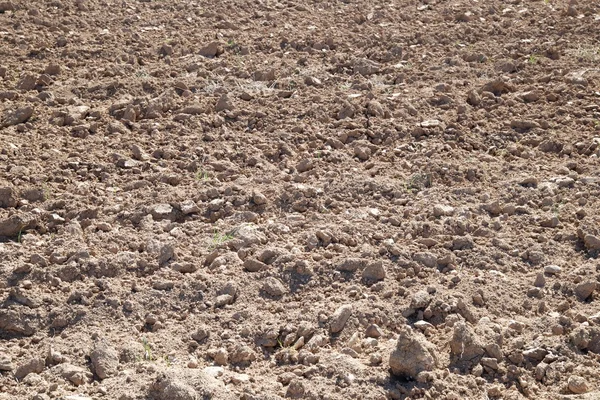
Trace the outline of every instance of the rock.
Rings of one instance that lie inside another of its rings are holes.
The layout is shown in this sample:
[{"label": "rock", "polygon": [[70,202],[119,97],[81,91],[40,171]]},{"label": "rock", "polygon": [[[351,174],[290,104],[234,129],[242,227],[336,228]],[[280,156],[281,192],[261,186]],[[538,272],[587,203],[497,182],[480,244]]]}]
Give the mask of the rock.
[{"label": "rock", "polygon": [[451,354],[454,359],[459,362],[469,362],[478,363],[480,358],[484,355],[485,351],[483,346],[475,336],[471,328],[464,321],[460,321],[454,324],[453,336],[450,343]]},{"label": "rock", "polygon": [[38,222],[36,215],[28,213],[17,213],[19,214],[14,214],[8,218],[0,221],[0,237],[16,237],[24,232],[29,229],[36,227]]},{"label": "rock", "polygon": [[152,397],[156,400],[199,400],[203,399],[222,400],[231,400],[235,398],[228,390],[222,382],[201,370],[195,369],[184,369],[177,366],[171,366],[168,371],[160,372],[150,389]]},{"label": "rock", "polygon": [[4,1],[0,2],[0,13],[4,13],[8,11],[14,11],[15,9],[15,7],[13,3],[9,1]]},{"label": "rock", "polygon": [[421,127],[426,128],[435,128],[441,126],[441,121],[434,119],[430,119],[432,120],[426,120],[421,122],[420,125]]},{"label": "rock", "polygon": [[577,394],[582,394],[588,392],[589,388],[589,387],[586,380],[582,377],[574,375],[572,375],[568,378],[567,385],[568,383],[568,388],[572,393]]},{"label": "rock", "polygon": [[365,331],[365,336],[371,338],[377,338],[382,337],[383,333],[381,329],[378,325],[374,324],[370,324]]},{"label": "rock", "polygon": [[20,380],[21,380],[31,373],[35,373],[39,374],[44,371],[45,364],[45,360],[41,358],[32,358],[17,367],[15,371],[15,377]]},{"label": "rock", "polygon": [[364,161],[368,160],[371,156],[372,152],[370,147],[361,143],[357,143],[354,147],[354,155],[358,157],[360,160]]},{"label": "rock", "polygon": [[210,336],[210,330],[205,326],[200,326],[202,327],[198,327],[191,336],[191,337],[198,342],[202,342]]},{"label": "rock", "polygon": [[542,219],[540,222],[540,226],[550,228],[554,228],[558,226],[560,222],[558,218],[556,216],[552,216]]},{"label": "rock", "polygon": [[561,272],[561,268],[559,266],[555,265],[549,265],[545,267],[544,268],[544,272],[549,275],[555,275],[560,273]]},{"label": "rock", "polygon": [[16,192],[13,188],[9,187],[0,187],[0,208],[4,208],[15,207],[18,205],[18,197]]},{"label": "rock", "polygon": [[496,358],[484,357],[481,360],[481,365],[484,365],[482,366],[487,367],[493,370],[498,370],[498,361]]},{"label": "rock", "polygon": [[427,329],[431,329],[435,328],[434,325],[428,322],[424,321],[421,320],[414,323],[413,327],[417,328],[422,331],[426,331]]},{"label": "rock", "polygon": [[435,217],[449,216],[453,215],[455,211],[454,207],[446,205],[442,205],[438,204],[439,205],[435,205],[433,209],[433,213]]},{"label": "rock", "polygon": [[95,343],[94,350],[91,352],[90,357],[93,371],[101,380],[114,375],[118,372],[119,356],[118,352],[106,342],[102,340]]},{"label": "rock", "polygon": [[314,168],[314,161],[311,159],[303,159],[297,164],[296,168],[299,173],[301,173],[306,172]]},{"label": "rock", "polygon": [[338,270],[346,272],[354,272],[360,268],[361,268],[366,264],[366,260],[357,258],[348,258],[341,263],[337,267]]},{"label": "rock", "polygon": [[174,215],[174,208],[169,204],[165,203],[163,204],[157,204],[151,207],[149,211],[155,221],[159,221],[167,219],[173,219]]},{"label": "rock", "polygon": [[510,124],[511,128],[519,130],[527,130],[535,128],[539,128],[540,126],[537,122],[529,120],[512,120]]},{"label": "rock", "polygon": [[32,115],[34,110],[32,106],[24,106],[13,111],[5,113],[4,117],[0,123],[0,128],[4,128],[26,122]]},{"label": "rock", "polygon": [[541,361],[548,355],[548,351],[543,348],[539,347],[535,347],[524,351],[522,353],[524,357],[532,360]]},{"label": "rock", "polygon": [[213,41],[200,49],[199,52],[200,55],[206,57],[212,58],[217,56],[223,53],[223,49],[220,43],[216,41]]},{"label": "rock", "polygon": [[433,253],[427,252],[418,252],[413,255],[413,260],[420,263],[429,268],[433,268],[437,266],[437,255],[436,257]]},{"label": "rock", "polygon": [[39,315],[32,313],[28,313],[20,309],[16,310],[9,309],[5,310],[0,309],[0,333],[2,332],[14,335],[18,335],[31,336],[37,332],[39,325]]},{"label": "rock", "polygon": [[266,196],[259,192],[256,191],[253,193],[252,200],[256,205],[262,205],[267,204],[268,200]]},{"label": "rock", "polygon": [[306,390],[305,386],[302,379],[296,378],[291,380],[286,391],[286,398],[296,398],[294,399],[304,398],[304,397]]},{"label": "rock", "polygon": [[180,204],[180,208],[183,214],[186,215],[192,214],[200,212],[200,208],[197,205],[193,200],[185,200]]},{"label": "rock", "polygon": [[420,290],[413,295],[411,299],[410,308],[416,310],[420,309],[424,309],[428,306],[431,301],[431,297],[429,293],[428,292],[424,290]]},{"label": "rock", "polygon": [[580,300],[584,301],[590,297],[596,288],[597,287],[597,283],[592,281],[587,281],[589,282],[584,282],[579,284],[575,286],[575,293]]},{"label": "rock", "polygon": [[30,91],[35,89],[36,88],[37,80],[35,76],[29,73],[24,73],[21,77],[17,84],[17,89],[25,91]]},{"label": "rock", "polygon": [[379,281],[384,280],[386,276],[386,272],[382,261],[377,261],[372,263],[371,263],[363,270],[362,277],[366,282],[375,282]]},{"label": "rock", "polygon": [[431,371],[435,369],[437,362],[437,358],[435,355],[436,350],[434,345],[427,341],[425,337],[420,333],[411,329],[410,327],[402,327],[394,350],[391,354],[389,360],[389,365],[393,374],[399,376],[414,379],[423,371]]},{"label": "rock", "polygon": [[206,111],[205,110],[201,105],[196,105],[192,104],[185,107],[181,110],[182,115],[183,114],[192,115],[197,115],[202,114]]},{"label": "rock", "polygon": [[0,371],[11,371],[14,369],[14,365],[12,363],[12,359],[10,355],[6,354],[0,354]]},{"label": "rock", "polygon": [[570,337],[572,342],[579,350],[584,351],[589,351],[593,353],[600,354],[600,327],[580,326],[573,331]]},{"label": "rock", "polygon": [[275,297],[279,297],[283,295],[288,291],[282,281],[274,277],[267,277],[265,281],[262,286],[262,290],[269,295]]},{"label": "rock", "polygon": [[330,327],[330,333],[337,333],[343,330],[346,323],[352,313],[353,309],[352,305],[342,305],[335,311],[331,318]]},{"label": "rock", "polygon": [[56,373],[63,378],[68,380],[75,385],[78,386],[91,382],[93,377],[92,373],[88,371],[81,367],[66,363],[62,363],[50,369]]},{"label": "rock", "polygon": [[545,286],[545,277],[543,273],[538,273],[534,282],[533,285],[538,288],[541,288]]},{"label": "rock", "polygon": [[199,398],[198,394],[194,388],[183,381],[163,374],[161,374],[152,385],[152,390],[156,395],[158,400],[198,400]]},{"label": "rock", "polygon": [[234,300],[234,297],[228,294],[224,294],[217,296],[215,299],[215,307],[223,307],[226,305],[233,304]]},{"label": "rock", "polygon": [[514,87],[511,85],[499,79],[488,82],[482,86],[481,91],[484,92],[491,92],[496,96],[500,96],[503,94],[509,93],[514,91]]},{"label": "rock", "polygon": [[362,75],[367,76],[375,74],[380,71],[380,64],[374,61],[367,59],[355,59],[353,67],[353,73]]},{"label": "rock", "polygon": [[233,110],[234,107],[232,102],[230,98],[227,94],[223,94],[219,99],[216,104],[215,107],[215,112],[218,112],[226,110]]},{"label": "rock", "polygon": [[276,70],[273,68],[269,68],[271,69],[256,71],[253,75],[253,79],[256,81],[268,82],[273,81],[276,79]]},{"label": "rock", "polygon": [[237,344],[230,353],[229,360],[232,364],[247,364],[255,360],[256,360],[256,355],[254,351],[248,346],[244,344]]},{"label": "rock", "polygon": [[386,114],[385,113],[383,106],[379,102],[375,101],[370,101],[367,105],[367,111],[369,115],[376,117],[382,117]]},{"label": "rock", "polygon": [[51,64],[47,65],[44,71],[45,74],[53,76],[59,75],[61,73],[62,69],[60,65],[61,64]]},{"label": "rock", "polygon": [[586,234],[583,239],[584,240],[584,244],[587,250],[590,251],[600,251],[600,237],[594,235],[588,234]]},{"label": "rock", "polygon": [[257,272],[268,269],[268,265],[258,260],[251,258],[247,258],[244,262],[243,266],[247,271],[252,272]]}]

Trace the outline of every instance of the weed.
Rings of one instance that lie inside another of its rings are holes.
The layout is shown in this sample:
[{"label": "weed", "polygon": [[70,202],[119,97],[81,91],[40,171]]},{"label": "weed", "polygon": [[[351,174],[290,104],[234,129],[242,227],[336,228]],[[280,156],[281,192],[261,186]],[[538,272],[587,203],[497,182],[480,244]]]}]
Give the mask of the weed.
[{"label": "weed", "polygon": [[155,359],[154,358],[152,354],[152,350],[150,345],[148,341],[144,336],[141,341],[144,349],[143,359],[147,361],[152,361]]},{"label": "weed", "polygon": [[528,63],[534,65],[532,64],[537,64],[539,60],[539,56],[538,56],[534,54],[530,55],[530,56],[528,60]]},{"label": "weed", "polygon": [[212,243],[210,247],[211,250],[228,241],[234,239],[233,235],[229,233],[220,233],[215,230],[212,240]]},{"label": "weed", "polygon": [[17,237],[17,241],[18,243],[22,243],[22,238],[23,228],[22,226],[19,230]]},{"label": "weed", "polygon": [[428,188],[432,186],[432,179],[431,174],[427,173],[415,173],[407,180],[406,186],[407,190],[419,191],[425,188]]},{"label": "weed", "polygon": [[137,70],[135,74],[137,78],[141,79],[145,79],[149,77],[149,75],[145,68],[142,67]]},{"label": "weed", "polygon": [[195,176],[197,181],[203,181],[205,182],[211,179],[209,173],[205,170],[201,169],[197,170],[197,171]]}]

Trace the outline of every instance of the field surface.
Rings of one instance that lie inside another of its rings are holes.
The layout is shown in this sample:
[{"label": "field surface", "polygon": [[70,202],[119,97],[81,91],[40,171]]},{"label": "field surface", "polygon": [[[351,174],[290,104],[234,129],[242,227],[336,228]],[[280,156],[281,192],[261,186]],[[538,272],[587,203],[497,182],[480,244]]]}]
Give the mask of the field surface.
[{"label": "field surface", "polygon": [[401,0],[290,1],[94,0],[0,0],[0,400],[79,400],[476,399],[600,399],[600,5],[599,1]]}]

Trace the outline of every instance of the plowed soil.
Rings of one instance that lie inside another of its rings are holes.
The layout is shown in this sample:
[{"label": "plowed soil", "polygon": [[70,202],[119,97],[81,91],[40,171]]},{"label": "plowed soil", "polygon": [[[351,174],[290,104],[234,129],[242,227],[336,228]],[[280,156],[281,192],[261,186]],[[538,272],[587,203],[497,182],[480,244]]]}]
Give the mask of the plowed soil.
[{"label": "plowed soil", "polygon": [[200,399],[600,399],[600,4],[596,1],[348,0],[344,1],[14,0],[0,2],[0,399],[119,399],[191,400]]}]

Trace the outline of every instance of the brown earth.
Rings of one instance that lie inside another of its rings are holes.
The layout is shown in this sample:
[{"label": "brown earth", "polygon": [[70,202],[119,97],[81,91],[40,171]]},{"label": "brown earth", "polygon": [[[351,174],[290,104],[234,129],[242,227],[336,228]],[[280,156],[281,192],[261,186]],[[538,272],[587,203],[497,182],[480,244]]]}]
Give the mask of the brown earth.
[{"label": "brown earth", "polygon": [[211,399],[600,399],[600,6],[597,1],[356,1],[12,0],[0,2],[0,399]]}]

